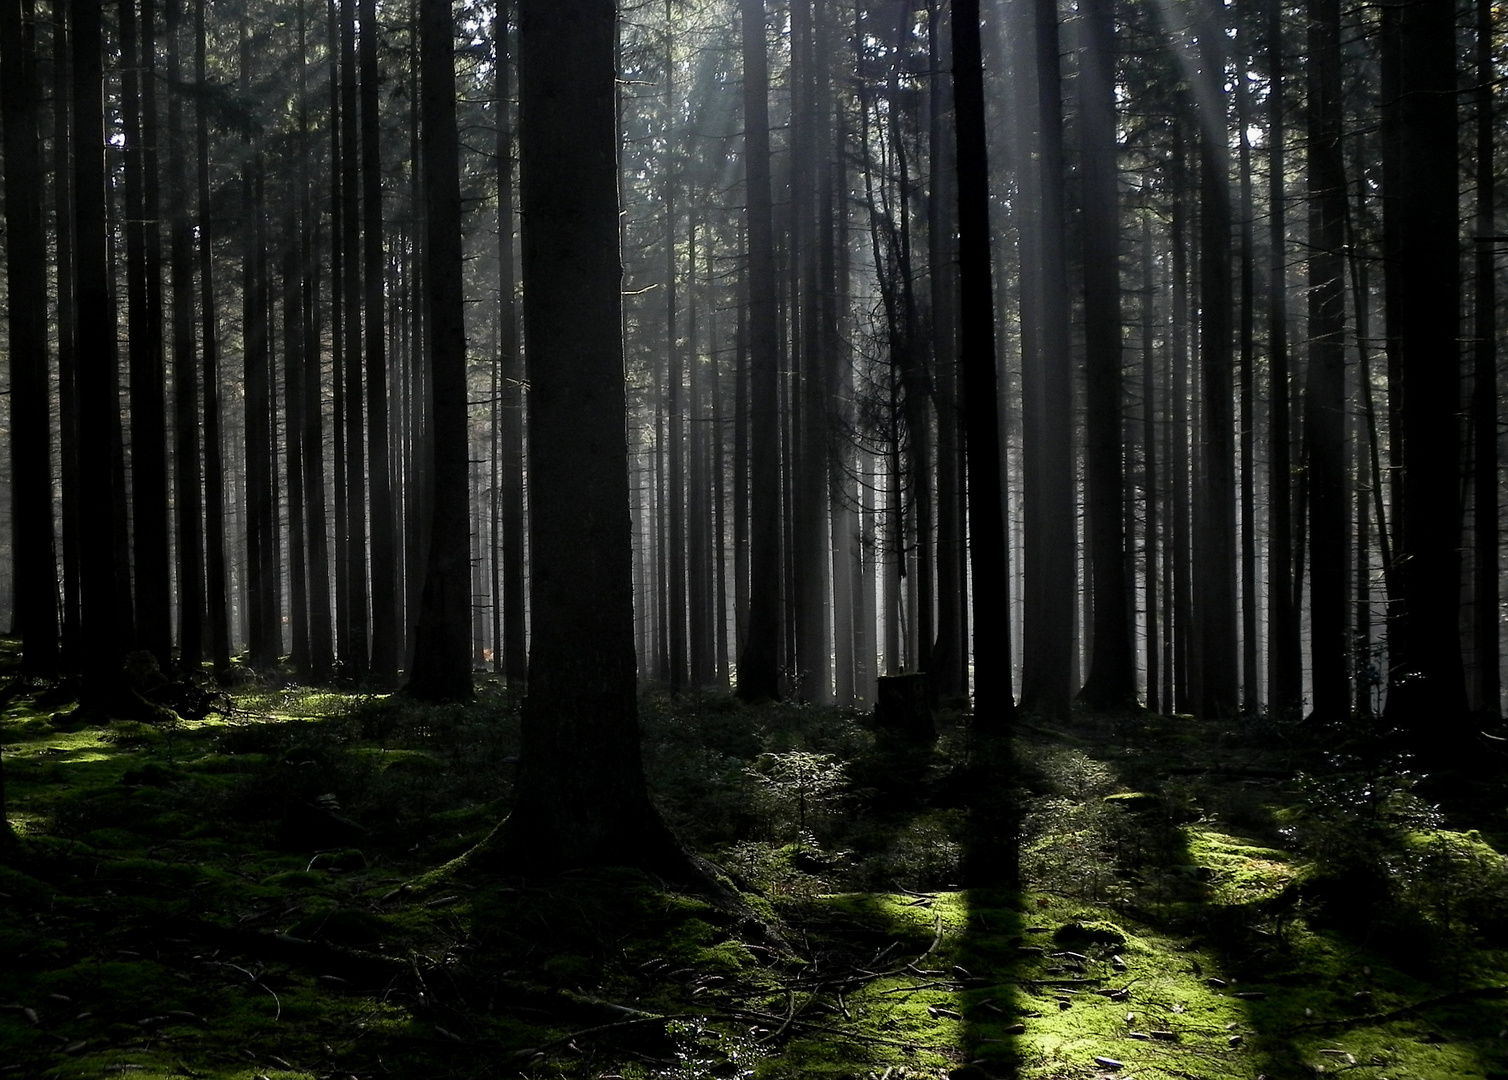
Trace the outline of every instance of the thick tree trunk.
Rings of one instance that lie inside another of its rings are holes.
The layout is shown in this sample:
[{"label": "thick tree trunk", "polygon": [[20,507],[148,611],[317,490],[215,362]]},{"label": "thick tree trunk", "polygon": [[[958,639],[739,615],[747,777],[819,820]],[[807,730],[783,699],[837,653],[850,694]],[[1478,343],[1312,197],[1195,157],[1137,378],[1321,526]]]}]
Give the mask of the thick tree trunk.
[{"label": "thick tree trunk", "polygon": [[1445,0],[1400,5],[1396,39],[1399,92],[1387,107],[1398,112],[1397,190],[1391,193],[1397,216],[1397,302],[1388,334],[1397,338],[1399,361],[1394,391],[1402,402],[1398,439],[1402,446],[1402,517],[1395,520],[1402,609],[1389,622],[1393,662],[1386,715],[1414,730],[1420,750],[1432,760],[1459,762],[1469,734],[1459,630],[1461,513],[1460,490],[1460,403],[1458,178],[1454,5]]},{"label": "thick tree trunk", "polygon": [[503,858],[512,867],[536,871],[605,864],[669,866],[679,851],[649,802],[639,758],[621,301],[615,119],[615,4],[606,0],[560,5],[549,0],[520,0],[520,86],[525,336],[531,347],[530,464],[535,482],[531,516],[535,609],[516,808],[503,827]]}]

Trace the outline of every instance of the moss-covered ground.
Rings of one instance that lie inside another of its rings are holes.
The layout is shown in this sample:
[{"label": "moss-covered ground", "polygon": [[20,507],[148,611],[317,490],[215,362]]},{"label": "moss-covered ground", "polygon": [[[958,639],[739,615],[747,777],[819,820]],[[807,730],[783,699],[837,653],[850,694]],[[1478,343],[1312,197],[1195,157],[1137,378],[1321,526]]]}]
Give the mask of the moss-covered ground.
[{"label": "moss-covered ground", "polygon": [[724,698],[644,698],[645,764],[664,814],[686,839],[720,864],[786,943],[742,938],[736,915],[630,870],[582,872],[542,881],[482,873],[460,858],[508,812],[517,742],[516,701],[487,681],[475,706],[431,709],[393,698],[248,683],[199,720],[79,725],[64,687],[13,691],[0,721],[9,817],[19,839],[0,859],[0,1078],[132,1076],[288,1080],[397,1077],[802,1077],[1232,1078],[1355,1075],[1377,1080],[1508,1078],[1508,870],[1500,853],[1502,792],[1481,788],[1465,815],[1437,807],[1368,732],[1315,734],[1271,721],[1216,724],[1152,716],[1090,717],[1022,734],[1017,765],[986,785],[1011,794],[1022,818],[1023,893],[965,887],[980,780],[959,717],[943,714],[935,746],[889,746],[853,711],[741,707]]}]

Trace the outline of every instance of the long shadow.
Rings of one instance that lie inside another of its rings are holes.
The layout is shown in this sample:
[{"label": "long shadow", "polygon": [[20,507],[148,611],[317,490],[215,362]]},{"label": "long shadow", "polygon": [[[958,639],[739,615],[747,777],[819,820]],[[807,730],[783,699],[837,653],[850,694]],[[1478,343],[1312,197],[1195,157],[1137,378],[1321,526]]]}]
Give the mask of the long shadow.
[{"label": "long shadow", "polygon": [[1479,966],[1457,962],[1453,980],[1448,942],[1421,920],[1404,918],[1386,901],[1387,867],[1353,868],[1353,874],[1317,880],[1292,857],[1267,845],[1284,842],[1273,804],[1289,801],[1268,781],[1291,770],[1286,749],[1219,730],[1213,725],[1181,719],[1137,724],[1091,720],[1061,732],[1077,749],[1107,765],[1135,794],[1112,799],[1123,828],[1119,841],[1128,887],[1122,907],[1127,931],[1184,952],[1173,970],[1139,973],[1131,955],[1121,1005],[1127,1019],[1103,1056],[1132,1070],[1161,1067],[1204,1076],[1315,1075],[1317,1070],[1396,1068],[1408,1075],[1464,1077],[1504,1074],[1494,955],[1472,952]]}]

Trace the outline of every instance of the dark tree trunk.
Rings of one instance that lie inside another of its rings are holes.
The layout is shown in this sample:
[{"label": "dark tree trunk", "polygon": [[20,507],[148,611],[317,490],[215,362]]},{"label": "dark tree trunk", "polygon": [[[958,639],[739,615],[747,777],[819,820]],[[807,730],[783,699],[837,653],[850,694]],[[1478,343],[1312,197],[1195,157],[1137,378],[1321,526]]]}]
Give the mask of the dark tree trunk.
[{"label": "dark tree trunk", "polygon": [[[928,230],[934,357],[933,395],[937,412],[936,463],[936,557],[937,625],[934,641],[923,643],[930,653],[925,667],[931,673],[933,690],[944,700],[967,695],[967,665],[964,657],[967,621],[964,615],[966,568],[963,533],[964,507],[960,448],[956,324],[956,258],[954,224],[956,210],[954,134],[947,123],[952,106],[950,81],[938,77],[931,82],[929,102],[929,161],[932,175]],[[946,33],[940,4],[928,0],[928,44],[933,70],[942,70]]]},{"label": "dark tree trunk", "polygon": [[121,657],[129,642],[130,625],[123,615],[117,579],[117,535],[114,527],[116,491],[111,461],[119,455],[118,384],[114,299],[111,291],[103,113],[103,53],[101,0],[76,0],[72,7],[74,176],[78,321],[77,325],[80,482],[82,506],[91,507],[94,527],[81,531],[82,670],[81,705],[109,709],[118,699],[122,684]]},{"label": "dark tree trunk", "polygon": [[1502,716],[1500,625],[1499,491],[1496,252],[1494,248],[1496,183],[1493,97],[1496,71],[1492,48],[1493,14],[1490,0],[1477,1],[1476,229],[1475,314],[1472,415],[1473,453],[1474,550],[1473,638],[1476,667],[1474,709],[1488,718]]},{"label": "dark tree trunk", "polygon": [[684,391],[685,369],[680,340],[677,244],[676,182],[673,155],[676,138],[674,68],[672,48],[667,36],[665,99],[665,149],[660,161],[664,209],[665,276],[666,378],[665,412],[668,466],[666,500],[660,511],[665,518],[666,580],[664,617],[668,630],[668,684],[672,693],[679,693],[686,684],[688,660],[687,542],[685,452],[686,444]]},{"label": "dark tree trunk", "polygon": [[1069,304],[1064,236],[1064,164],[1058,12],[1054,0],[1032,0],[1037,77],[1036,96],[1038,194],[1040,202],[1038,344],[1023,362],[1024,507],[1026,531],[1024,617],[1032,632],[1024,636],[1022,707],[1055,718],[1067,717],[1070,706],[1075,597],[1074,489],[1071,416],[1073,398],[1069,346]]},{"label": "dark tree trunk", "polygon": [[[954,4],[953,55],[959,226],[959,363],[963,392],[970,562],[973,579],[974,726],[981,734],[1007,735],[1015,716],[1007,628],[1007,547],[1002,503],[1000,423],[998,413],[996,343],[990,245],[988,167],[978,0],[964,0]],[[1003,872],[1003,880],[1014,881],[1018,875],[1014,843],[1004,845],[1009,862]]]},{"label": "dark tree trunk", "polygon": [[1127,575],[1122,418],[1122,340],[1119,253],[1120,226],[1115,121],[1114,0],[1086,0],[1081,10],[1085,23],[1085,50],[1080,72],[1081,93],[1080,122],[1083,144],[1083,240],[1087,398],[1088,539],[1090,551],[1093,606],[1092,658],[1080,698],[1095,710],[1134,706],[1136,693],[1130,612],[1132,605]]},{"label": "dark tree trunk", "polygon": [[[228,601],[228,580],[225,551],[224,490],[224,470],[221,427],[218,324],[214,289],[207,109],[202,101],[196,110],[197,176],[202,336],[206,530],[206,590],[211,662],[218,677],[228,674],[230,663],[230,631]],[[196,80],[202,85],[207,79],[205,10],[206,0],[196,0]]]},{"label": "dark tree trunk", "polygon": [[54,12],[52,41],[53,79],[53,188],[55,215],[56,324],[59,396],[63,580],[62,637],[62,662],[70,671],[80,668],[80,551],[82,526],[78,415],[78,358],[75,346],[76,310],[74,289],[75,243],[72,167],[69,150],[71,143],[71,71],[68,8],[61,6]]},{"label": "dark tree trunk", "polygon": [[639,759],[621,308],[615,112],[615,4],[608,0],[562,5],[546,0],[522,0],[520,7],[520,87],[525,335],[530,347],[530,464],[535,483],[531,517],[535,608],[516,807],[503,828],[507,864],[533,870],[604,864],[667,866],[678,850],[650,804]]},{"label": "dark tree trunk", "polygon": [[1257,715],[1261,707],[1261,687],[1259,679],[1259,583],[1257,561],[1257,538],[1259,530],[1256,511],[1255,296],[1254,208],[1247,61],[1248,50],[1243,49],[1241,56],[1242,69],[1235,78],[1235,96],[1238,132],[1239,212],[1239,308],[1237,389],[1239,405],[1238,419],[1240,474],[1240,544],[1241,708],[1247,715]]},{"label": "dark tree trunk", "polygon": [[751,580],[747,637],[738,664],[738,695],[746,701],[776,700],[780,697],[779,678],[781,623],[779,578],[780,574],[780,436],[777,387],[779,359],[778,319],[771,196],[768,96],[768,63],[763,0],[741,0],[742,38],[744,64],[744,151],[747,193],[747,239],[749,260],[750,448],[749,574]]},{"label": "dark tree trunk", "polygon": [[1398,338],[1399,370],[1394,392],[1401,395],[1402,518],[1395,518],[1402,610],[1389,622],[1394,665],[1390,674],[1387,716],[1410,727],[1427,759],[1459,763],[1469,735],[1459,630],[1461,514],[1458,178],[1454,5],[1445,0],[1425,0],[1398,10],[1398,95],[1388,106],[1398,111],[1399,153],[1396,191],[1392,193],[1397,215],[1397,306],[1389,334]]},{"label": "dark tree trunk", "polygon": [[1310,0],[1308,11],[1308,111],[1307,170],[1311,209],[1308,254],[1309,354],[1304,410],[1310,540],[1312,716],[1330,722],[1346,717],[1350,711],[1349,664],[1351,622],[1347,608],[1349,495],[1345,458],[1345,323],[1343,247],[1346,198],[1343,160],[1339,0]]},{"label": "dark tree trunk", "polygon": [[[308,562],[309,641],[308,676],[316,684],[329,678],[334,660],[326,505],[323,398],[320,357],[321,353],[319,268],[315,255],[319,225],[313,209],[313,187],[308,163],[313,150],[309,135],[307,63],[299,63],[299,139],[302,161],[300,193],[302,229],[299,241],[303,296],[305,342],[304,347],[302,456]],[[303,0],[299,0],[300,57],[306,58],[306,29]]]},{"label": "dark tree trunk", "polygon": [[119,28],[126,69],[122,73],[125,146],[129,391],[131,426],[131,525],[136,645],[152,653],[164,671],[170,667],[172,636],[170,584],[160,240],[156,156],[155,33],[150,0],[142,0],[139,9],[129,0],[119,4]]},{"label": "dark tree trunk", "polygon": [[1165,697],[1166,684],[1159,677],[1161,654],[1160,639],[1166,625],[1159,619],[1159,467],[1156,425],[1156,385],[1154,337],[1156,302],[1153,269],[1155,263],[1150,214],[1143,214],[1141,257],[1142,264],[1141,363],[1143,494],[1144,514],[1143,540],[1144,604],[1146,615],[1146,704],[1153,712],[1167,712],[1172,704]]},{"label": "dark tree trunk", "polygon": [[377,44],[379,32],[375,0],[360,0],[361,35],[359,56],[364,304],[366,398],[369,446],[371,613],[371,674],[381,685],[391,685],[397,680],[402,627],[398,598],[397,519],[393,504],[390,461],[385,306],[386,253],[384,247]]},{"label": "dark tree trunk", "polygon": [[370,637],[367,545],[367,490],[362,366],[362,319],[373,314],[363,310],[361,223],[361,158],[359,126],[356,27],[356,0],[340,0],[340,164],[343,319],[341,368],[344,382],[344,458],[346,505],[346,578],[349,609],[347,632],[341,640],[340,655],[346,677],[358,681],[370,671]]},{"label": "dark tree trunk", "polygon": [[1299,709],[1302,679],[1299,616],[1295,600],[1292,504],[1292,441],[1287,313],[1286,186],[1284,59],[1282,0],[1268,0],[1266,7],[1266,51],[1271,67],[1267,134],[1269,230],[1268,304],[1269,424],[1269,549],[1267,563],[1269,608],[1268,617],[1268,707],[1281,715]]},{"label": "dark tree trunk", "polygon": [[287,514],[290,620],[290,664],[306,679],[310,669],[310,638],[303,452],[305,367],[309,360],[304,353],[306,339],[299,251],[298,223],[295,218],[291,224],[281,267],[283,319],[285,460],[287,493]]},{"label": "dark tree trunk", "polygon": [[[168,110],[170,262],[169,271],[171,312],[174,421],[174,500],[177,517],[176,546],[179,611],[178,634],[178,662],[185,674],[198,672],[204,650],[205,594],[202,483],[202,461],[200,456],[199,385],[195,351],[193,277],[193,242],[188,183],[185,158],[187,134],[183,120],[182,93],[169,93]],[[166,8],[168,37],[168,81],[174,88],[181,83],[182,0],[170,0]]]},{"label": "dark tree trunk", "polygon": [[427,224],[424,277],[425,324],[430,350],[430,407],[427,421],[433,441],[429,551],[418,615],[414,661],[407,691],[423,701],[468,700],[472,697],[470,633],[471,584],[469,532],[466,348],[463,308],[461,205],[459,181],[459,144],[455,113],[454,30],[449,0],[420,0],[421,148]]},{"label": "dark tree trunk", "polygon": [[[47,251],[42,212],[43,191],[38,118],[40,100],[34,32],[35,16],[32,0],[9,0],[0,6],[0,120],[4,134],[5,240],[9,344],[12,493],[12,542],[16,630],[21,638],[23,675],[33,678],[54,678],[60,669],[57,583],[51,485],[51,447],[47,336]],[[0,816],[5,805],[0,790]]]},{"label": "dark tree trunk", "polygon": [[514,258],[513,136],[509,81],[513,61],[507,57],[508,38],[504,21],[497,37],[499,122],[497,150],[498,155],[499,217],[501,391],[501,513],[503,640],[502,670],[511,684],[522,686],[527,670],[524,559],[524,361],[519,347]]},{"label": "dark tree trunk", "polygon": [[1207,13],[1199,30],[1202,71],[1198,99],[1203,128],[1200,140],[1200,369],[1204,388],[1200,399],[1204,452],[1201,458],[1203,482],[1197,489],[1195,572],[1199,583],[1202,626],[1200,649],[1201,713],[1211,717],[1239,710],[1237,636],[1234,439],[1231,301],[1231,209],[1224,72],[1224,21]]}]

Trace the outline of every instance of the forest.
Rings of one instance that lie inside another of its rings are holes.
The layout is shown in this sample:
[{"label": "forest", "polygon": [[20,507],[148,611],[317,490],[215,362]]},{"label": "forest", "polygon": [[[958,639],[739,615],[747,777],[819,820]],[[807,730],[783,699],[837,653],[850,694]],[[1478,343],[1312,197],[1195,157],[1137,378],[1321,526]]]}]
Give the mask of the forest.
[{"label": "forest", "polygon": [[0,1076],[290,1080],[419,1077],[1275,1080],[1357,1071],[1387,1080],[1508,1077],[1508,737],[1501,680],[1499,202],[1506,33],[1490,0],[0,0],[0,397],[0,988]]}]

